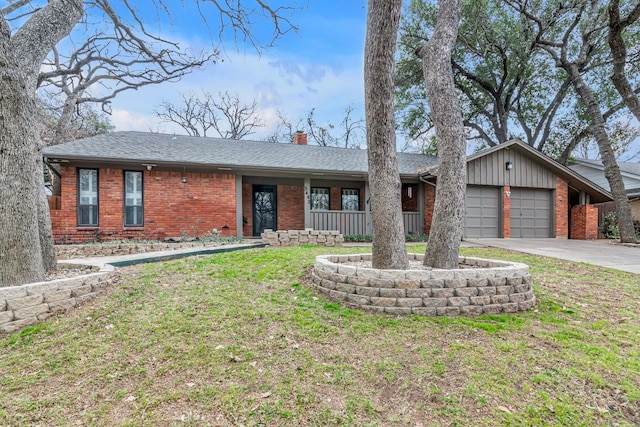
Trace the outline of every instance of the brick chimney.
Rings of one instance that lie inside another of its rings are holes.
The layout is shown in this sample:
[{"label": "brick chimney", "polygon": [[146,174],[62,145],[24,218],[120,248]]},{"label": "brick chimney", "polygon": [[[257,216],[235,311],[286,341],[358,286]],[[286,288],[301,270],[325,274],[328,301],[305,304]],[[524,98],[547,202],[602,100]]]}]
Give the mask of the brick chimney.
[{"label": "brick chimney", "polygon": [[307,145],[307,134],[304,132],[300,131],[296,131],[295,136],[294,134],[293,144],[298,145]]}]

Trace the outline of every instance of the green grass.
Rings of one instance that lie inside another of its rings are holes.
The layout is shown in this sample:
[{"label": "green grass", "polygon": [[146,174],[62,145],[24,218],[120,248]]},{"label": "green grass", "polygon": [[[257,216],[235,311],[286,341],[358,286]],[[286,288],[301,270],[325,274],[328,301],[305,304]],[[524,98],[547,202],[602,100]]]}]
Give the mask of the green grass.
[{"label": "green grass", "polygon": [[[404,317],[364,313],[330,300],[312,290],[305,277],[317,254],[364,252],[367,248],[324,248],[304,247],[242,251],[125,268],[123,281],[112,291],[81,307],[10,336],[0,336],[0,425],[187,426],[234,425],[323,426],[327,425],[394,426],[611,425],[640,425],[640,290],[638,276],[581,264],[488,249],[463,249],[463,255],[525,262],[531,267],[538,304],[534,310],[516,314],[452,318]],[[410,250],[423,253],[424,245]]]}]

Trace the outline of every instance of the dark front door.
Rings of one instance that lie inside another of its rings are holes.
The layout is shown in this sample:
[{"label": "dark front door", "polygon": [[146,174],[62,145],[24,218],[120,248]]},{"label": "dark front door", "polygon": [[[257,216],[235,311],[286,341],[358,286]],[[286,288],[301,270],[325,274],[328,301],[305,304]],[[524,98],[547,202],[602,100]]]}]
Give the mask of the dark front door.
[{"label": "dark front door", "polygon": [[258,236],[266,229],[277,230],[277,201],[276,186],[258,185],[253,185],[253,235]]}]

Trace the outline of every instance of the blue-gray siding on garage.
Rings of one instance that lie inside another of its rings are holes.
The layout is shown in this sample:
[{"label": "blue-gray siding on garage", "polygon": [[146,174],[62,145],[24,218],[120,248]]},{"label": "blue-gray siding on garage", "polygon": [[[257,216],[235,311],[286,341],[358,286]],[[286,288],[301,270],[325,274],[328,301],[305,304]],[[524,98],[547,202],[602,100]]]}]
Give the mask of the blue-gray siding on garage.
[{"label": "blue-gray siding on garage", "polygon": [[[556,175],[552,172],[540,161],[524,154],[515,149],[505,149],[469,161],[467,167],[467,185],[504,186],[554,189],[556,186]],[[511,162],[513,168],[507,171],[506,162]]]}]

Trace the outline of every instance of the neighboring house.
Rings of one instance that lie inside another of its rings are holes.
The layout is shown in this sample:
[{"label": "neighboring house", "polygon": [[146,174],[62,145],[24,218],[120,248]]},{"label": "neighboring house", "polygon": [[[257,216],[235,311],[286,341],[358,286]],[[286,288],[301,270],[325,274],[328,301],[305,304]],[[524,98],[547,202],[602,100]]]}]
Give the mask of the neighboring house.
[{"label": "neighboring house", "polygon": [[[55,242],[80,242],[116,239],[161,239],[184,235],[197,236],[217,228],[224,236],[244,237],[259,236],[264,229],[296,229],[339,230],[344,234],[371,234],[367,151],[306,145],[306,134],[298,133],[293,144],[216,139],[137,132],[114,132],[46,148],[43,152],[46,162],[60,164],[62,168],[62,194],[58,208],[51,211]],[[611,200],[609,193],[519,141],[512,141],[469,157],[466,237],[521,237],[534,236],[566,238],[570,235],[569,212],[574,208],[571,238],[589,238],[591,207],[585,204]],[[412,235],[429,234],[433,210],[436,157],[418,154],[398,153],[405,232]]]},{"label": "neighboring house", "polygon": [[[630,201],[633,219],[640,221],[640,163],[618,162],[625,188]],[[610,185],[604,174],[604,167],[601,161],[597,160],[579,159],[572,159],[568,167],[603,188],[610,191]]]}]

